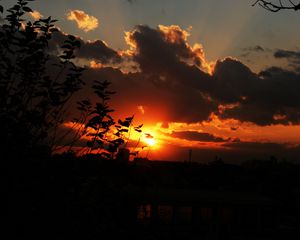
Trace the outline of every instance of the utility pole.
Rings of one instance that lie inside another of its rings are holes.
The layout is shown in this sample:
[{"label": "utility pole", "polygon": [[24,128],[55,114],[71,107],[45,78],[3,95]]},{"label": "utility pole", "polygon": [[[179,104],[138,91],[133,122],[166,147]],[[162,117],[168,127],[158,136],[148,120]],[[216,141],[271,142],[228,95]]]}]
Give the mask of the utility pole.
[{"label": "utility pole", "polygon": [[192,163],[192,149],[189,149],[189,158],[188,162],[191,163]]}]

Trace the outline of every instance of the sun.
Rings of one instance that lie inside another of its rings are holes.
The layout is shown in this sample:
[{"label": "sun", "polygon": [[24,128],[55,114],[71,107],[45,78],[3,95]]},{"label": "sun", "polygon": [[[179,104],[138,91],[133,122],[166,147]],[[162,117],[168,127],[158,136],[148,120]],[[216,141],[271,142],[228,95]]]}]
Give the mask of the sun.
[{"label": "sun", "polygon": [[145,138],[144,141],[147,145],[151,147],[155,145],[156,143],[155,139],[153,138]]},{"label": "sun", "polygon": [[145,133],[143,138],[143,142],[149,147],[154,147],[152,146],[156,145],[156,141],[152,133]]}]

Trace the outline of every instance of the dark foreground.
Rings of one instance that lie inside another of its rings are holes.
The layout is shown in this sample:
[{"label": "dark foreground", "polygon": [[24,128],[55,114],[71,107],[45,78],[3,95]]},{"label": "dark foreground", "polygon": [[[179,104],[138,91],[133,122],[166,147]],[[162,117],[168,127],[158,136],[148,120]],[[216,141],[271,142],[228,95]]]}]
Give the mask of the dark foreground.
[{"label": "dark foreground", "polygon": [[229,165],[217,160],[210,164],[153,162],[138,159],[134,162],[106,161],[94,156],[76,158],[71,155],[64,155],[41,160],[29,160],[11,159],[8,171],[8,221],[9,239],[88,239],[216,239],[298,239],[300,235],[300,175],[299,166],[273,159],[266,161],[249,161],[241,166]]}]

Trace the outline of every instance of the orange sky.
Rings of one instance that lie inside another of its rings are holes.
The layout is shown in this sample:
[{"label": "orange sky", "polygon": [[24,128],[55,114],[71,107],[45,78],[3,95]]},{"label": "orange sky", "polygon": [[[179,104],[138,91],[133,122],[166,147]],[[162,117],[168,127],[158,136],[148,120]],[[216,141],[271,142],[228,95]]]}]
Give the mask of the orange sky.
[{"label": "orange sky", "polygon": [[[94,6],[82,3],[72,6],[64,2],[60,9],[54,9],[45,2],[36,5],[36,11],[30,17],[34,19],[52,12],[62,16],[60,30],[53,39],[54,53],[68,33],[75,33],[81,42],[81,48],[77,54],[76,64],[88,66],[83,78],[87,86],[91,86],[93,80],[107,80],[113,83],[111,87],[116,93],[109,104],[115,109],[114,115],[116,119],[135,115],[134,125],[144,124],[142,141],[145,145],[140,156],[147,156],[154,159],[177,160],[185,160],[188,149],[193,149],[195,159],[210,161],[217,155],[229,161],[236,158],[267,157],[271,155],[299,160],[300,156],[300,69],[299,34],[294,34],[293,38],[288,37],[294,28],[284,28],[284,23],[297,22],[300,16],[281,14],[281,22],[257,8],[253,8],[238,1],[228,4],[222,5],[226,11],[219,9],[210,1],[190,7],[181,2],[166,1],[163,5],[156,3],[149,6],[149,3],[141,4],[137,1],[132,4],[110,1],[100,8],[99,3]],[[84,88],[76,97],[96,101],[90,89]],[[138,141],[140,136],[131,135],[131,141]],[[154,18],[155,9],[160,9],[160,15]],[[152,138],[147,140],[145,133],[151,134]],[[258,19],[262,19],[264,24],[257,24]],[[143,13],[144,17],[138,14],[137,8]],[[92,11],[98,5],[99,11]],[[112,11],[102,11],[105,7]],[[109,18],[115,16],[113,20]]]}]

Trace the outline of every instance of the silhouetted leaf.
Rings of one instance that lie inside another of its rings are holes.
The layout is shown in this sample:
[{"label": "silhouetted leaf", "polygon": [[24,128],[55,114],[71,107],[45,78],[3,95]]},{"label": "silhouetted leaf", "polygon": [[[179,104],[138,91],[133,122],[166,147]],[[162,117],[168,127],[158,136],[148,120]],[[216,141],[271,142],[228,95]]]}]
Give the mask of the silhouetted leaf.
[{"label": "silhouetted leaf", "polygon": [[128,132],[130,130],[126,129],[122,129],[118,131],[122,133],[124,132]]},{"label": "silhouetted leaf", "polygon": [[23,9],[25,12],[33,12],[33,10],[31,8],[24,6]]},{"label": "silhouetted leaf", "polygon": [[134,116],[130,117],[127,117],[126,120],[130,122],[134,119]]}]

